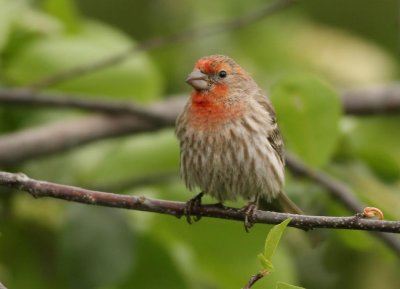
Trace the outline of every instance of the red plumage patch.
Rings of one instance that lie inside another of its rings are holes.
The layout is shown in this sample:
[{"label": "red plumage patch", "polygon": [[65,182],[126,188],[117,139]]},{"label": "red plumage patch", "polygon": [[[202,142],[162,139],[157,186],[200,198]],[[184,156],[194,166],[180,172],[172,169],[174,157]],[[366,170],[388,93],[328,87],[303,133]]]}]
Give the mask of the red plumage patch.
[{"label": "red plumage patch", "polygon": [[207,74],[213,74],[217,71],[218,71],[221,65],[221,63],[218,63],[216,62],[212,59],[202,59],[198,61],[196,65],[196,68],[198,68],[202,71]]},{"label": "red plumage patch", "polygon": [[209,58],[205,58],[207,59],[201,59],[196,63],[195,67],[207,74],[214,74],[221,70],[225,70],[229,71],[231,70],[230,66],[226,63],[217,61],[215,59]]},{"label": "red plumage patch", "polygon": [[212,90],[207,92],[199,91],[194,91],[191,98],[192,104],[189,116],[190,123],[198,129],[212,129],[217,128],[219,124],[224,123],[241,115],[243,111],[243,107],[239,105],[235,106],[227,105],[226,100],[227,99],[228,87],[222,84],[217,84]]}]

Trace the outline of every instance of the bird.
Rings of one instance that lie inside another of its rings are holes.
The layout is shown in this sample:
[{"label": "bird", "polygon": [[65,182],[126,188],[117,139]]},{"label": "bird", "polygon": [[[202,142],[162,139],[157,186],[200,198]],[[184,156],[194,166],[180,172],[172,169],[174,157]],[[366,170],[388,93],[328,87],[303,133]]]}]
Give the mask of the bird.
[{"label": "bird", "polygon": [[[206,194],[211,196],[221,204],[229,200],[235,201],[240,198],[249,202],[243,209],[245,213],[244,224],[246,231],[253,225],[254,214],[258,207],[260,199],[267,203],[276,203],[279,211],[296,214],[303,214],[302,210],[297,207],[284,192],[284,172],[285,164],[283,140],[277,123],[276,114],[268,97],[245,70],[230,57],[223,55],[213,55],[200,58],[186,79],[186,83],[192,86],[193,90],[183,110],[176,119],[175,133],[178,139],[180,148],[180,174],[189,190],[201,189],[200,193],[186,203],[185,212],[188,222],[192,223],[192,212],[196,206],[201,206],[201,198]],[[195,221],[199,220],[201,216],[196,216]]]}]

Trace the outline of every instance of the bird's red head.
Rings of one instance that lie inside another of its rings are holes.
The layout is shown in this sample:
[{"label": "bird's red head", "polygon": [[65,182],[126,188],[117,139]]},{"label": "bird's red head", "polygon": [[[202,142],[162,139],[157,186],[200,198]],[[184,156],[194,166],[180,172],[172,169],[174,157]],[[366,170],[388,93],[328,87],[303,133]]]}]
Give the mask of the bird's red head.
[{"label": "bird's red head", "polygon": [[[225,70],[231,70],[231,66],[229,64],[228,59],[225,55],[224,57],[218,55],[216,56],[212,56],[206,57],[199,59],[195,65],[195,67],[204,73],[210,75],[218,73],[220,71]],[[231,65],[233,66],[233,62]]]},{"label": "bird's red head", "polygon": [[248,79],[248,75],[229,57],[222,55],[214,55],[201,58],[197,61],[193,70],[185,81],[194,88],[191,98],[193,116],[201,122],[209,123],[213,120],[216,122],[223,121],[237,113],[240,107],[240,102],[237,106],[232,105],[232,101],[236,96],[235,91],[237,91],[238,86],[242,80]]},{"label": "bird's red head", "polygon": [[211,92],[215,89],[221,89],[224,87],[228,87],[237,74],[243,74],[243,72],[239,65],[238,65],[230,58],[226,56],[222,55],[214,55],[210,56],[204,57],[197,61],[193,70],[185,81],[189,84],[197,91],[204,91]]}]

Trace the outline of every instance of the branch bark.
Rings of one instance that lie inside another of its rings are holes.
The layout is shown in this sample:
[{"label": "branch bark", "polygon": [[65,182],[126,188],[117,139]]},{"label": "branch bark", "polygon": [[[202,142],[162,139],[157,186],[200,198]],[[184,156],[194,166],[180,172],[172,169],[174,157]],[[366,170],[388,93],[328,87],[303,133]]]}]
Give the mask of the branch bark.
[{"label": "branch bark", "polygon": [[[36,198],[41,197],[50,197],[75,202],[87,204],[143,211],[165,214],[175,216],[179,218],[183,216],[185,211],[185,203],[148,198],[143,196],[130,196],[89,190],[81,188],[36,180],[29,177],[23,174],[16,174],[5,172],[0,172],[0,185],[9,187],[27,192]],[[342,217],[312,216],[281,213],[257,210],[253,219],[255,223],[272,224],[277,224],[288,218],[293,218],[288,226],[304,229],[321,228],[361,230],[400,233],[400,222],[365,219],[358,216]],[[204,205],[193,209],[193,214],[208,217],[227,219],[240,221],[244,221],[245,213],[243,210],[229,207],[223,207],[219,205]]]}]

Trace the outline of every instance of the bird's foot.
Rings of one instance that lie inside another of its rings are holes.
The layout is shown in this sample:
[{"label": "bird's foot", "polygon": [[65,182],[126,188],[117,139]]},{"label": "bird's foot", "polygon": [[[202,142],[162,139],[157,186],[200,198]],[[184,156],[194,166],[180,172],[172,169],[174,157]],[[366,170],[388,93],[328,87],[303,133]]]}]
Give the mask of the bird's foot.
[{"label": "bird's foot", "polygon": [[255,218],[255,213],[257,209],[258,205],[258,202],[249,202],[247,206],[246,206],[242,209],[244,213],[245,217],[244,222],[244,227],[247,233],[249,230],[254,224]]},{"label": "bird's foot", "polygon": [[185,216],[186,216],[187,223],[192,224],[194,220],[195,222],[199,221],[201,219],[201,215],[199,214],[195,215],[192,219],[192,212],[201,206],[201,200],[204,194],[205,193],[201,192],[188,201],[186,203],[184,211]]}]

